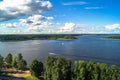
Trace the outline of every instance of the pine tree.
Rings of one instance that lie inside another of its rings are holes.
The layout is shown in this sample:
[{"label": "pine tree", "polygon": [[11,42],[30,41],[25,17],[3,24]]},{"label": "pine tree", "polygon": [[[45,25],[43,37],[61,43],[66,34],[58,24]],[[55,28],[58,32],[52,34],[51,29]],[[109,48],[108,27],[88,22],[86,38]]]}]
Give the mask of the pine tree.
[{"label": "pine tree", "polygon": [[11,67],[12,63],[12,54],[10,52],[5,59],[6,63],[7,63],[8,67]]},{"label": "pine tree", "polygon": [[38,77],[42,75],[43,69],[43,63],[38,61],[39,60],[33,60],[31,64],[30,65],[30,70],[32,75],[36,77]]},{"label": "pine tree", "polygon": [[2,59],[4,59],[0,54],[0,71],[1,69],[2,68],[4,64],[4,60]]}]

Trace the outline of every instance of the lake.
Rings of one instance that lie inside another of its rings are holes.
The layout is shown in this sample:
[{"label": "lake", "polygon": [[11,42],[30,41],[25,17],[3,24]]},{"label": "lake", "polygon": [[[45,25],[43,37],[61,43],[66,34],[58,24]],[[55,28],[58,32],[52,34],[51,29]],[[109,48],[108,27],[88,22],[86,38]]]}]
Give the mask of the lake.
[{"label": "lake", "polygon": [[25,60],[27,60],[28,64],[34,59],[36,59],[40,60],[44,62],[46,57],[50,55],[57,56],[63,56],[63,57],[71,59],[72,61],[77,60],[87,60],[85,61],[92,60],[98,62],[103,62],[109,64],[114,64],[120,66],[120,40],[102,40],[98,38],[102,38],[107,36],[105,35],[83,35],[81,36],[77,36],[78,39],[76,40],[65,41],[53,40],[30,40],[24,41],[6,42],[0,42],[0,54],[5,57],[8,53],[16,54],[21,53],[24,57]]}]

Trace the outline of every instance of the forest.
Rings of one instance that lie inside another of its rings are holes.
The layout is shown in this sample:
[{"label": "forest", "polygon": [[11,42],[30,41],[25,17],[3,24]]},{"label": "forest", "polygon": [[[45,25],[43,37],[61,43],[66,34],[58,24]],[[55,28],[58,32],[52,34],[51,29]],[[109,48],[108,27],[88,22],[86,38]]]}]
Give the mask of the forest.
[{"label": "forest", "polygon": [[120,80],[120,68],[114,65],[108,66],[107,64],[103,63],[96,63],[92,61],[75,61],[73,66],[72,64],[73,64],[70,59],[68,59],[61,57],[48,56],[45,61],[45,63],[40,62],[42,61],[36,60],[36,59],[31,62],[31,64],[27,65],[27,63],[23,58],[22,54],[18,54],[17,56],[13,55],[10,52],[5,58],[0,55],[0,76],[4,76],[2,74],[5,68],[13,68],[13,67],[17,69],[18,70],[23,70],[21,71],[28,70],[29,70],[31,74],[32,75],[28,77],[34,77],[34,79],[26,78],[23,79],[26,80]]},{"label": "forest", "polygon": [[69,40],[78,39],[74,36],[78,36],[78,34],[11,34],[7,35],[0,35],[0,41],[17,41],[30,40]]}]

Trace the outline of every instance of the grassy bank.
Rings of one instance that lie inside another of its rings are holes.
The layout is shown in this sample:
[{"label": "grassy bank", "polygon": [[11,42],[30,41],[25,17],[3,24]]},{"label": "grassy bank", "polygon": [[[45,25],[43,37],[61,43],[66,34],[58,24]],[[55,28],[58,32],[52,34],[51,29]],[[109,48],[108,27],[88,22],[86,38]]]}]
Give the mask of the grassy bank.
[{"label": "grassy bank", "polygon": [[24,77],[24,80],[41,80],[36,77],[32,76],[31,76],[27,76],[29,77]]}]

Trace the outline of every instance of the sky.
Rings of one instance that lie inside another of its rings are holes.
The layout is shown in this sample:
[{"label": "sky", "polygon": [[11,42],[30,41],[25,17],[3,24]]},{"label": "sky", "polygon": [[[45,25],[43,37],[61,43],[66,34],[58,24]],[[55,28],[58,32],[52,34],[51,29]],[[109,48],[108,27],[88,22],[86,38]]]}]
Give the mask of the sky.
[{"label": "sky", "polygon": [[118,0],[0,0],[0,34],[120,34],[120,4],[119,6],[120,1]]}]

